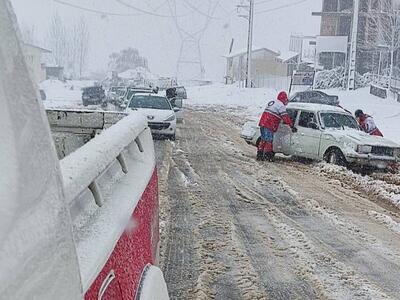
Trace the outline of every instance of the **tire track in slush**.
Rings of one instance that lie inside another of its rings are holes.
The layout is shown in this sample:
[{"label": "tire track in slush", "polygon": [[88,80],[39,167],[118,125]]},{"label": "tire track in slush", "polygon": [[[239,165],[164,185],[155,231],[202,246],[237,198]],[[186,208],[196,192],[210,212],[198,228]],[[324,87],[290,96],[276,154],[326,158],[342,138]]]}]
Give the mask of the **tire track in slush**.
[{"label": "tire track in slush", "polygon": [[[365,227],[359,225],[374,221],[368,211],[383,212],[373,203],[368,202],[368,210],[362,210],[363,202],[369,201],[354,194],[339,195],[340,190],[332,190],[328,179],[318,177],[310,166],[283,161],[275,164],[261,164],[252,159],[251,153],[253,149],[245,145],[231,125],[234,119],[221,117],[218,111],[201,113],[188,110],[186,123],[179,131],[180,135],[173,156],[174,163],[168,182],[171,212],[170,233],[166,242],[168,248],[164,271],[172,299],[380,299],[385,299],[400,294],[400,267],[398,242],[390,239],[397,234],[378,221]],[[287,176],[290,183],[274,178],[278,174]],[[351,215],[345,209],[355,209]],[[319,184],[312,190],[312,183]],[[304,179],[304,185],[297,182]]]}]

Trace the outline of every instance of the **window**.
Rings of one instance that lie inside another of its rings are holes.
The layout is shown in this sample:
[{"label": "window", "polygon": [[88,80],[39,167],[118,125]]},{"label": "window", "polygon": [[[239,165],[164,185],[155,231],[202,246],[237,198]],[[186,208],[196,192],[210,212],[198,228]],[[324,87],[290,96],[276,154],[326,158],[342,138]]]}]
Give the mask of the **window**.
[{"label": "window", "polygon": [[355,119],[350,115],[337,113],[321,113],[321,116],[322,122],[326,128],[335,128],[339,129],[346,128],[358,129],[359,128],[357,123]]},{"label": "window", "polygon": [[326,12],[336,12],[338,9],[338,0],[325,0],[323,3],[323,11]]},{"label": "window", "polygon": [[294,123],[296,120],[298,115],[298,111],[293,109],[287,109],[287,112],[290,117]]},{"label": "window", "polygon": [[303,111],[300,116],[299,125],[300,127],[311,128],[310,123],[311,122],[317,123],[317,121],[315,113],[311,112],[307,112]]}]

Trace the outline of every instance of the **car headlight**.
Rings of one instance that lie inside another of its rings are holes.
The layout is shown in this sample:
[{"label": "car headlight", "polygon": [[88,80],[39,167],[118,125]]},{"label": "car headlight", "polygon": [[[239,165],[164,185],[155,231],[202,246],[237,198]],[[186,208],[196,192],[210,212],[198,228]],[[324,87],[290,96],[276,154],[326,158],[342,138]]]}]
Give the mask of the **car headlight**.
[{"label": "car headlight", "polygon": [[358,145],[357,150],[358,153],[363,154],[370,154],[372,151],[372,146],[364,145]]},{"label": "car headlight", "polygon": [[175,120],[176,118],[176,116],[175,115],[171,115],[170,117],[165,120],[165,122],[170,122]]}]

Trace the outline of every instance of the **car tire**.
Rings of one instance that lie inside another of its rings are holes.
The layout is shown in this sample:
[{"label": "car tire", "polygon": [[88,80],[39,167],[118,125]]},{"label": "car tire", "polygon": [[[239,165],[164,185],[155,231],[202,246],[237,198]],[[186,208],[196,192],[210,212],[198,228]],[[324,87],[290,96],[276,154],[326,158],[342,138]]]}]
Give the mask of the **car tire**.
[{"label": "car tire", "polygon": [[174,134],[168,138],[171,140],[172,141],[176,141],[176,134]]},{"label": "car tire", "polygon": [[339,166],[346,167],[348,166],[348,163],[345,157],[340,149],[336,148],[332,148],[332,149],[328,151],[325,155],[325,161],[328,163]]}]

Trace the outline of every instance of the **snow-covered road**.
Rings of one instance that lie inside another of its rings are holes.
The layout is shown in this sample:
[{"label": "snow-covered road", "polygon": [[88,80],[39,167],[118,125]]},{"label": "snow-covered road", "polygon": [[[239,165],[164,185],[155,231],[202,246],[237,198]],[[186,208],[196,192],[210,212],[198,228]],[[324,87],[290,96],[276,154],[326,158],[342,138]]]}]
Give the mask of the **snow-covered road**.
[{"label": "snow-covered road", "polygon": [[[162,236],[161,263],[172,299],[375,299],[398,298],[400,290],[400,210],[389,205],[390,199],[384,198],[399,194],[399,177],[375,174],[361,182],[357,176],[345,170],[324,165],[304,164],[281,159],[274,163],[261,163],[254,159],[255,149],[245,144],[239,137],[241,120],[214,107],[210,109],[204,108],[189,109],[186,115],[186,122],[179,129],[177,143],[165,142],[157,145],[159,156],[163,158],[160,164],[160,184],[162,212]],[[379,183],[380,192],[375,192],[374,181]]]}]

